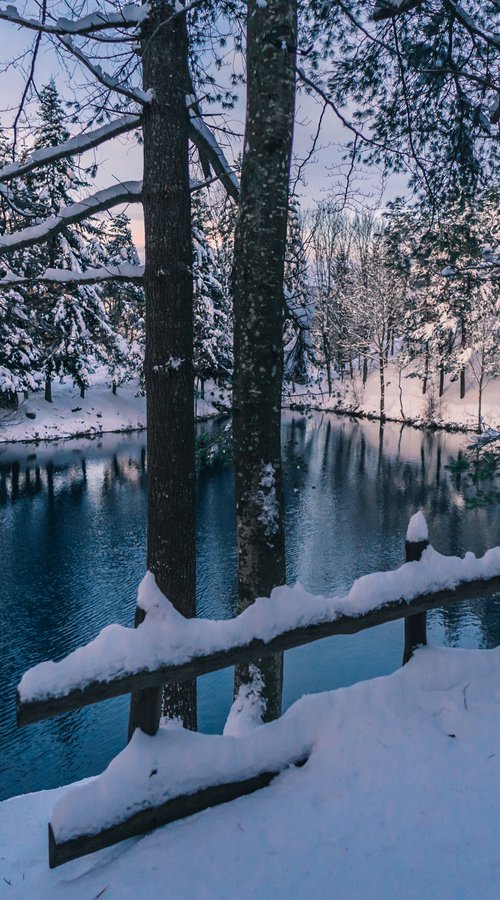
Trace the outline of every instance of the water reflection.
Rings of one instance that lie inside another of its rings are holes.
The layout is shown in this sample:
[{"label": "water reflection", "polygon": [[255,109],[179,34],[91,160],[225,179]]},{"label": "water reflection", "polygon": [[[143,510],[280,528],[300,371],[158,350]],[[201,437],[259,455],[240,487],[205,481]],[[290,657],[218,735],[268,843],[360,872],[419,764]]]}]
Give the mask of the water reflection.
[{"label": "water reflection", "polygon": [[[0,723],[0,798],[20,792],[54,786],[101,770],[124,743],[128,699],[121,698],[20,730],[14,727],[14,690],[24,670],[45,658],[58,658],[95,635],[106,624],[132,622],[137,585],[144,571],[146,454],[144,433],[38,445],[0,445],[0,519],[2,574],[0,589],[0,632],[2,636]],[[366,572],[398,565],[403,559],[404,536],[409,516],[421,505],[426,512],[434,545],[444,553],[462,553],[469,548],[479,555],[500,539],[500,518],[497,509],[466,510],[458,484],[445,468],[450,456],[456,456],[464,440],[460,435],[428,434],[387,424],[382,431],[377,424],[318,414],[306,418],[287,413],[282,426],[286,481],[288,580],[300,579],[310,591],[328,593],[347,591],[353,579]],[[304,692],[331,688],[392,671],[401,663],[403,625],[398,621],[359,635],[333,638],[287,653],[285,671],[285,701],[287,705]],[[235,529],[233,511],[233,477],[230,467],[220,465],[200,470],[198,482],[198,615],[224,618],[235,614]],[[429,629],[430,639],[455,646],[494,646],[500,642],[500,598],[495,602],[479,601],[432,614]],[[221,729],[231,701],[232,672],[228,670],[199,679],[200,727],[208,731]]]}]

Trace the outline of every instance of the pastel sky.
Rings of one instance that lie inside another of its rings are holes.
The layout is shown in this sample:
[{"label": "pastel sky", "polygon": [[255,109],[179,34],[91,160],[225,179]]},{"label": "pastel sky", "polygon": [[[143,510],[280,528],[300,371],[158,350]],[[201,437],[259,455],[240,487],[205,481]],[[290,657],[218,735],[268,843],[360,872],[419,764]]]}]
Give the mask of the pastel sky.
[{"label": "pastel sky", "polygon": [[[339,196],[344,192],[342,174],[346,168],[342,163],[342,144],[349,135],[330,109],[324,115],[322,128],[316,151],[302,174],[302,178],[296,187],[303,205],[307,206],[330,193]],[[0,121],[6,129],[10,126],[22,92],[25,76],[19,67],[5,64],[32,44],[33,32],[28,36],[13,25],[2,21],[0,25]],[[108,186],[114,182],[142,178],[142,149],[131,136],[123,136],[98,149],[92,156],[99,164],[96,180],[96,189]],[[294,152],[298,162],[310,152],[312,138],[315,133],[321,108],[313,98],[300,91],[297,100]],[[358,202],[377,207],[391,196],[405,191],[405,181],[403,177],[392,178],[388,184],[382,202],[380,172],[357,172],[355,183]],[[63,96],[67,97],[68,73],[61,70],[61,64],[50,46],[42,44],[42,51],[38,58],[35,76],[37,86],[42,87],[53,76]],[[134,239],[141,254],[144,246],[142,212],[140,204],[129,205],[127,210],[131,220]],[[241,135],[244,129],[244,87],[240,91],[240,99],[234,110],[228,114],[226,123]],[[28,106],[28,114],[21,131],[23,138],[29,143],[33,114]],[[70,73],[69,83],[74,86],[85,81],[77,69]],[[227,151],[229,158],[241,148],[241,139],[237,139]],[[67,123],[71,131],[77,131],[79,126]],[[91,162],[89,153],[83,162]],[[291,175],[295,181],[296,167]]]}]

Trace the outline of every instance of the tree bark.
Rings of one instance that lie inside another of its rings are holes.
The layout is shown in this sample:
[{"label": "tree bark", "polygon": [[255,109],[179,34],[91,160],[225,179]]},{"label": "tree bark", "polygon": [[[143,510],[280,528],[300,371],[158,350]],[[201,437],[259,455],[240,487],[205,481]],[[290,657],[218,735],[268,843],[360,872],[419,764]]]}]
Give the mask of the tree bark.
[{"label": "tree bark", "polygon": [[[283,283],[295,93],[296,0],[271,0],[265,5],[249,0],[247,22],[247,113],[239,208],[234,249],[234,346],[235,366],[233,387],[234,445],[238,558],[238,610],[242,611],[260,596],[268,596],[274,587],[285,582],[285,544],[280,432],[283,365],[282,335],[284,302]],[[265,721],[275,718],[281,711],[282,654],[257,661],[265,686],[263,692],[266,702]],[[248,665],[236,668],[235,689],[249,680]]]},{"label": "tree bark", "polygon": [[[195,576],[195,482],[193,342],[193,302],[190,194],[188,152],[188,116],[186,97],[191,91],[188,67],[188,43],[185,16],[175,15],[176,5],[165,0],[152,0],[142,36],[144,89],[153,89],[154,99],[145,107],[143,123],[144,155],[143,202],[145,226],[145,264],[146,332],[145,377],[147,406],[148,509],[147,532],[147,567],[152,572],[161,591],[184,616],[193,617],[196,611]],[[181,717],[186,727],[196,729],[196,685],[195,681],[167,687],[163,699],[164,715]],[[160,705],[157,690],[154,694],[135,695],[132,700],[130,731],[135,723],[153,732]],[[137,609],[136,624],[144,614]],[[145,712],[142,720],[141,698]]]}]

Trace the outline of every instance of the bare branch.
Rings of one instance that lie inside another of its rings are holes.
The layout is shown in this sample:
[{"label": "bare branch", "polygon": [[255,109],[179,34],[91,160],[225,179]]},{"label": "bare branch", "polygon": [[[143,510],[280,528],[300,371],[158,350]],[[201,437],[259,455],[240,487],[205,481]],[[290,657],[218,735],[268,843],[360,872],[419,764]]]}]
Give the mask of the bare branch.
[{"label": "bare branch", "polygon": [[82,221],[100,212],[126,202],[137,202],[141,201],[142,181],[128,181],[100,191],[80,201],[61,209],[58,215],[50,217],[38,224],[18,231],[10,235],[4,235],[0,237],[0,254],[15,250],[19,250],[47,240],[56,235],[68,226]]},{"label": "bare branch", "polygon": [[33,277],[19,276],[11,272],[4,277],[0,279],[0,289],[11,289],[18,286],[38,284],[51,286],[58,285],[86,285],[111,281],[134,283],[142,283],[144,271],[144,267],[127,263],[123,263],[117,266],[113,266],[97,268],[90,268],[83,272],[60,269],[47,269],[42,275]]},{"label": "bare branch", "polygon": [[70,37],[66,36],[57,36],[60,42],[84,67],[88,69],[95,78],[108,89],[124,96],[134,101],[142,104],[146,104],[150,102],[152,98],[152,93],[138,88],[134,89],[126,86],[116,77],[103,71],[100,65],[93,63],[80,48],[75,45]]},{"label": "bare branch", "polygon": [[62,17],[56,20],[55,24],[50,24],[43,21],[25,17],[19,13],[16,7],[12,5],[0,10],[0,20],[4,20],[31,30],[42,33],[60,36],[69,35],[91,35],[95,32],[115,28],[133,28],[141,24],[148,15],[148,3],[141,6],[134,4],[127,4],[119,12],[107,14],[96,11],[80,19],[73,20]]},{"label": "bare branch", "polygon": [[36,151],[23,163],[12,163],[0,169],[0,184],[14,178],[22,177],[39,167],[51,164],[59,160],[77,155],[92,149],[109,140],[134,129],[140,127],[141,121],[139,115],[129,114],[114,120],[95,130],[75,136],[55,147],[44,148]]}]

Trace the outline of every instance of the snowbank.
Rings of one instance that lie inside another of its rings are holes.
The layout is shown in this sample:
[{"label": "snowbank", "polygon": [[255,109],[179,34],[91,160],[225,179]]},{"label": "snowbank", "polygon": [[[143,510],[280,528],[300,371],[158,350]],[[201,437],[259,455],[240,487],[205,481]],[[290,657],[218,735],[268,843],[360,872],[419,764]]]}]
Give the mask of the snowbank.
[{"label": "snowbank", "polygon": [[[118,388],[115,396],[101,374],[97,373],[94,383],[83,400],[70,379],[66,378],[53,384],[53,403],[45,401],[43,392],[31,394],[28,400],[22,400],[16,411],[0,410],[0,442],[29,441],[38,441],[134,430],[140,430],[146,428],[146,399],[138,394],[139,384],[134,380]],[[220,415],[220,405],[227,405],[227,393],[208,381],[204,399],[198,398],[195,402],[195,415],[199,421]]]},{"label": "snowbank", "polygon": [[[372,573],[357,579],[346,597],[327,597],[309,594],[300,584],[276,588],[269,598],[259,598],[241,614],[231,620],[185,619],[160,592],[151,573],[147,573],[139,588],[138,605],[147,612],[144,622],[136,629],[115,624],[105,627],[93,641],[75,651],[59,662],[42,662],[25,673],[19,685],[19,697],[24,703],[43,699],[49,696],[61,696],[96,681],[108,681],[147,670],[184,663],[195,657],[247,644],[254,639],[268,642],[278,635],[293,629],[334,620],[342,615],[359,615],[398,600],[410,600],[421,594],[455,587],[460,582],[491,578],[500,575],[500,547],[491,549],[479,560],[469,551],[464,558],[443,556],[429,545],[424,551],[420,562],[410,562],[393,571]],[[417,515],[416,530],[422,531],[421,519]]]},{"label": "snowbank", "polygon": [[[233,900],[236,893],[243,900],[293,900],[309,896],[322,900],[334,897],[352,900],[477,900],[494,900],[498,897],[500,828],[500,651],[445,650],[429,647],[419,650],[407,666],[392,675],[298,701],[280,721],[239,738],[188,735],[173,727],[161,733],[157,756],[149,751],[147,762],[171,767],[171,783],[189,774],[202,744],[208,766],[215,766],[220,747],[247,746],[251,752],[272,755],[281,741],[309,747],[312,754],[304,767],[287,769],[266,790],[202,813],[50,871],[47,862],[47,822],[63,793],[63,789],[13,798],[0,804],[0,897],[33,900],[87,900],[91,898],[169,900]],[[134,778],[133,767],[123,769],[122,799]]]},{"label": "snowbank", "polygon": [[[422,394],[422,383],[420,378],[407,377],[408,373],[404,374],[401,380],[401,398],[399,386],[399,376],[397,368],[393,363],[389,363],[386,372],[385,416],[388,420],[402,421],[422,427],[443,427],[473,431],[477,429],[478,415],[478,389],[474,379],[468,372],[464,399],[459,399],[459,381],[452,382],[446,376],[443,396],[439,397],[436,385],[430,381],[426,394]],[[285,405],[294,407],[306,405],[319,410],[353,413],[363,416],[380,418],[380,389],[378,372],[374,371],[369,374],[365,387],[357,373],[352,381],[347,375],[343,381],[337,378],[333,382],[332,396],[329,396],[326,379],[321,379],[319,385],[304,386],[295,385],[285,392]],[[493,380],[484,387],[482,406],[482,418],[485,424],[494,427],[500,426],[500,380]]]}]

